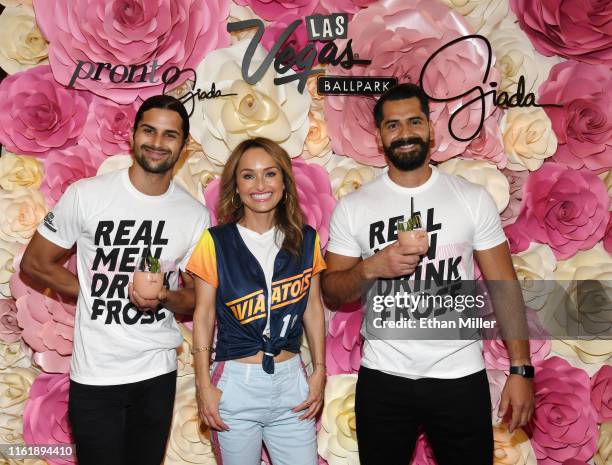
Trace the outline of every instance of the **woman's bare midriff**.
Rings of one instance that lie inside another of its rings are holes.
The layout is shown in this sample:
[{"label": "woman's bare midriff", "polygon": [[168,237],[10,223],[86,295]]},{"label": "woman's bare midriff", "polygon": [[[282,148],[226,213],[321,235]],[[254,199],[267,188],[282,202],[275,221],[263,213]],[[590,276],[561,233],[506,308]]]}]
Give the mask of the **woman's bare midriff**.
[{"label": "woman's bare midriff", "polygon": [[[261,351],[256,354],[251,356],[235,359],[233,361],[244,363],[257,364],[261,364],[264,356],[263,351]],[[274,362],[282,362],[291,359],[298,354],[284,350],[282,350],[278,355],[274,357]]]}]

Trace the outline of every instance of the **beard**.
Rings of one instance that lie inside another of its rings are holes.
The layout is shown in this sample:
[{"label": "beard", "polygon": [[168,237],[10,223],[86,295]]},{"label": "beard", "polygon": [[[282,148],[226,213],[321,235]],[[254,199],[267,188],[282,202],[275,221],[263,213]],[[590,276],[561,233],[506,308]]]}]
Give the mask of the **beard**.
[{"label": "beard", "polygon": [[[385,154],[393,165],[396,168],[401,171],[411,171],[423,166],[427,157],[429,149],[429,139],[424,140],[419,137],[410,137],[412,138],[400,139],[396,139],[388,146],[383,146]],[[397,149],[411,144],[416,144],[417,148],[408,152],[399,152]]]},{"label": "beard", "polygon": [[[145,145],[141,145],[140,147],[134,149],[134,157],[137,163],[146,171],[150,173],[161,174],[171,170],[179,157],[174,157],[170,150]],[[156,150],[160,152],[164,152],[169,154],[168,158],[161,162],[157,163],[151,163],[143,154],[144,149]]]}]

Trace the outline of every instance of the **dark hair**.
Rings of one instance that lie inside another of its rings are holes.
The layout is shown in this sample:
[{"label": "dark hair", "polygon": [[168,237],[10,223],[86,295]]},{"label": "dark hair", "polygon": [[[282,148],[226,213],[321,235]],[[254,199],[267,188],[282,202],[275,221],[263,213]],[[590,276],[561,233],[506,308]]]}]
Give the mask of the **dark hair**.
[{"label": "dark hair", "polygon": [[282,247],[295,257],[299,256],[303,238],[302,228],[304,223],[304,215],[299,205],[297,189],[292,169],[291,160],[287,153],[280,145],[273,141],[262,137],[244,140],[233,150],[224,167],[221,177],[221,191],[217,208],[217,217],[221,225],[232,222],[238,222],[244,215],[244,206],[239,200],[237,206],[234,198],[236,194],[237,180],[237,170],[239,162],[246,151],[253,148],[260,148],[270,155],[278,166],[282,173],[285,191],[284,198],[276,207],[275,216],[276,225],[285,235]]},{"label": "dark hair", "polygon": [[182,119],[183,143],[185,143],[189,135],[190,124],[188,114],[183,104],[177,99],[169,95],[156,95],[151,97],[150,97],[144,101],[136,113],[134,125],[134,130],[136,130],[140,121],[142,118],[144,113],[149,110],[154,108],[165,109],[177,112]]},{"label": "dark hair", "polygon": [[428,97],[421,87],[412,83],[402,83],[390,88],[382,94],[376,103],[373,110],[376,127],[380,127],[383,119],[383,106],[384,102],[389,101],[403,100],[415,97],[419,100],[420,104],[421,110],[427,117],[429,120],[429,102]]}]

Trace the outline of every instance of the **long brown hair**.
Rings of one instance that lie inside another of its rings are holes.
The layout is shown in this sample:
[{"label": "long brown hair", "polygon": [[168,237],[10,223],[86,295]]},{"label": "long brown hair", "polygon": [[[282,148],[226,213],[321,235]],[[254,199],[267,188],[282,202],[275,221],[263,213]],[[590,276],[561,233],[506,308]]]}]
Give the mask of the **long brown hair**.
[{"label": "long brown hair", "polygon": [[303,238],[304,215],[299,205],[296,186],[292,169],[291,161],[286,151],[275,142],[266,138],[259,137],[242,141],[232,152],[225,165],[221,177],[221,192],[217,208],[217,216],[220,225],[238,221],[244,217],[244,206],[236,194],[237,184],[236,180],[238,164],[246,151],[253,148],[260,148],[270,155],[282,172],[284,185],[283,199],[277,205],[275,211],[275,220],[277,228],[284,233],[284,239],[282,247],[295,257],[299,256]]}]

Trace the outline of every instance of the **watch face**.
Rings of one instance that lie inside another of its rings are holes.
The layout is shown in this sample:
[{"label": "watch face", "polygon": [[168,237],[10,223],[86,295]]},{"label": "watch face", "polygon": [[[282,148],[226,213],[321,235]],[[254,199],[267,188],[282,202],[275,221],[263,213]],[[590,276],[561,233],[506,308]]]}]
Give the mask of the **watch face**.
[{"label": "watch face", "polygon": [[520,366],[511,366],[510,369],[510,374],[515,374],[520,375],[526,378],[533,378],[535,373],[534,368],[535,367],[527,365],[524,365]]}]

